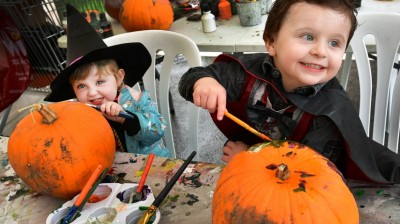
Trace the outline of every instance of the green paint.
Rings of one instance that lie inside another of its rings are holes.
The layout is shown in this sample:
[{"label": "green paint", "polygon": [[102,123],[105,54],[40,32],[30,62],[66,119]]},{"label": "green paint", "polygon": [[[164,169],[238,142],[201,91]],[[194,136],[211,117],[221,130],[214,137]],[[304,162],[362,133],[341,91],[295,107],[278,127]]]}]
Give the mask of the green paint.
[{"label": "green paint", "polygon": [[355,195],[359,197],[364,195],[365,193],[366,192],[362,189],[360,189],[356,191],[355,194]]},{"label": "green paint", "polygon": [[16,194],[12,196],[10,196],[8,201],[11,201],[30,192],[30,190],[26,188],[22,188],[22,189],[17,190]]},{"label": "green paint", "polygon": [[11,181],[13,182],[19,179],[15,178],[17,177],[12,176],[2,176],[4,177],[0,177],[0,182],[6,182]]},{"label": "green paint", "polygon": [[146,206],[139,206],[139,210],[141,211],[145,211],[150,207]]},{"label": "green paint", "polygon": [[301,187],[294,189],[293,192],[306,192],[306,189],[304,187]]},{"label": "green paint", "polygon": [[378,195],[383,195],[384,191],[385,190],[377,190],[376,193]]},{"label": "green paint", "polygon": [[179,197],[178,193],[177,195],[173,196],[169,196],[168,199],[173,202],[177,202],[177,201]]}]

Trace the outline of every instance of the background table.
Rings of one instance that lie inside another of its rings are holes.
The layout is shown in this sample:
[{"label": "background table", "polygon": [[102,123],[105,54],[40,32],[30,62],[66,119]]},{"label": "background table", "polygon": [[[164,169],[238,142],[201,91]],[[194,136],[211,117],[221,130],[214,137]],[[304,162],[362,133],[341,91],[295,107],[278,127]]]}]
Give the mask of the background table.
[{"label": "background table", "polygon": [[[179,223],[204,224],[211,223],[211,210],[212,196],[223,165],[204,163],[191,163],[160,206],[161,216],[160,224]],[[7,152],[8,137],[0,137],[0,223],[44,223],[49,214],[62,205],[65,201],[53,198],[33,192],[17,177],[8,163]],[[400,185],[379,185],[352,181],[348,181],[348,185],[353,193],[359,207],[360,215],[360,223],[374,223],[379,224],[400,223]],[[183,162],[182,160],[171,159],[156,157],[150,170],[146,183],[152,189],[155,196],[159,194],[169,180],[179,168]],[[138,182],[145,163],[146,156],[141,155],[137,156],[129,153],[116,153],[114,164],[115,174],[127,174],[119,183],[130,182]]]},{"label": "background table", "polygon": [[[202,52],[266,52],[266,50],[262,36],[264,31],[265,22],[267,19],[268,15],[263,15],[261,24],[250,27],[245,27],[241,26],[238,16],[234,15],[230,20],[217,20],[217,31],[210,33],[204,33],[202,30],[202,26],[201,21],[187,21],[186,17],[176,20],[171,26],[170,31],[176,32],[184,35],[193,40]],[[362,4],[358,11],[361,12],[395,12],[400,13],[400,0],[387,1],[369,0],[362,0]],[[112,24],[114,35],[126,32],[121,26],[118,21],[108,17]],[[374,42],[373,38],[367,38],[365,41],[374,47]],[[351,47],[346,50],[351,51]]]},{"label": "background table", "polygon": [[[263,15],[261,24],[250,27],[245,27],[241,26],[237,15],[228,20],[217,20],[217,31],[210,33],[204,33],[202,30],[202,26],[201,21],[197,22],[191,22],[186,20],[186,18],[182,18],[174,22],[170,30],[174,32],[180,33],[188,37],[194,41],[201,51],[212,52],[265,52],[266,50],[262,36],[264,31],[265,22],[268,15]],[[389,1],[367,0],[362,0],[362,4],[358,12],[400,12],[400,0]],[[367,42],[374,43],[373,39],[368,39]]]}]

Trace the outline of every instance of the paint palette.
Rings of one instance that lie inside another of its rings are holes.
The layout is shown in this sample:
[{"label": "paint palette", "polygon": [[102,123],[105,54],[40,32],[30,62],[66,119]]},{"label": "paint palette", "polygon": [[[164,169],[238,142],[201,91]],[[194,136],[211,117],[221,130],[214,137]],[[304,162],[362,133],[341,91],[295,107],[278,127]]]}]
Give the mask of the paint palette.
[{"label": "paint palette", "polygon": [[[151,189],[147,186],[144,187],[142,195],[143,195],[143,199],[137,202],[129,203],[130,196],[133,191],[136,191],[138,184],[132,183],[126,184],[109,183],[105,184],[100,184],[96,189],[77,217],[72,223],[76,224],[91,223],[117,223],[136,224],[139,220],[145,211],[138,208],[143,207],[147,207],[151,205],[155,199]],[[63,220],[68,213],[70,208],[78,196],[63,204],[61,208],[55,210],[47,217],[46,224],[61,224]],[[159,222],[161,215],[158,209],[151,219],[152,223],[156,224]]]}]

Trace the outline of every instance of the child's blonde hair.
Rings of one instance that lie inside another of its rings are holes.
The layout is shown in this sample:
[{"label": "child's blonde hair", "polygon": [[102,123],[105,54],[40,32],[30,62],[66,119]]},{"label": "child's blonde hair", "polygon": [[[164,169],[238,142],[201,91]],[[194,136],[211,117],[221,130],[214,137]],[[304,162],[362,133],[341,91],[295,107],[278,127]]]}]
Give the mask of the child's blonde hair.
[{"label": "child's blonde hair", "polygon": [[92,68],[97,68],[99,71],[100,76],[107,75],[114,75],[117,80],[119,80],[118,79],[117,75],[116,75],[119,68],[117,63],[116,60],[112,59],[103,59],[105,60],[96,61],[91,63],[85,64],[79,67],[70,75],[69,80],[70,84],[78,80],[81,80],[86,78]]}]

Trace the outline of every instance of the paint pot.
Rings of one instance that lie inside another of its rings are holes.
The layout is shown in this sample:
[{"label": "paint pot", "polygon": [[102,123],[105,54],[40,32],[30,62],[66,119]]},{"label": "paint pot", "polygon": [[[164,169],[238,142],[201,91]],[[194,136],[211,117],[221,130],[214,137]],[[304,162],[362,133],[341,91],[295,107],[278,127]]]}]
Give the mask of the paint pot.
[{"label": "paint pot", "polygon": [[[74,224],[95,223],[136,223],[144,212],[138,208],[140,207],[149,207],[155,199],[154,195],[150,187],[146,198],[138,202],[128,204],[116,196],[121,195],[126,195],[122,198],[129,198],[130,193],[137,188],[138,184],[134,183],[119,184],[117,183],[109,183],[105,184],[100,184],[97,189],[92,193],[98,195],[98,197],[104,199],[90,203],[86,203],[78,216],[73,222]],[[78,195],[71,200],[63,204],[60,208],[55,210],[47,217],[46,224],[60,224],[69,211],[69,209],[73,204],[78,196]],[[159,209],[158,208],[152,218],[152,222],[155,224],[159,223],[161,216]],[[108,196],[104,196],[108,194]]]},{"label": "paint pot", "polygon": [[261,8],[260,1],[252,1],[250,2],[236,2],[236,6],[241,26],[245,27],[259,25],[261,22]]}]

